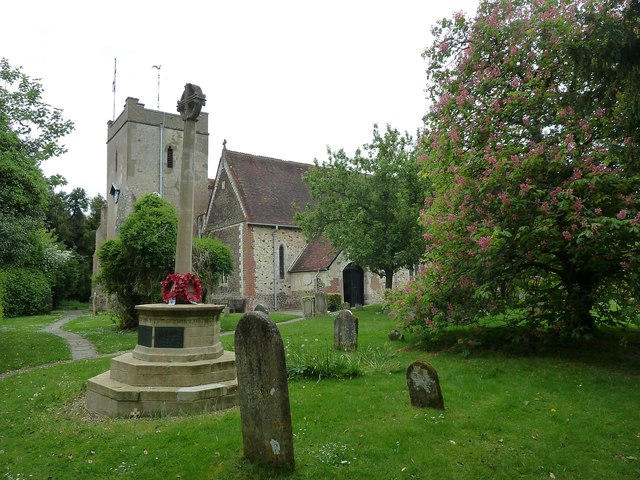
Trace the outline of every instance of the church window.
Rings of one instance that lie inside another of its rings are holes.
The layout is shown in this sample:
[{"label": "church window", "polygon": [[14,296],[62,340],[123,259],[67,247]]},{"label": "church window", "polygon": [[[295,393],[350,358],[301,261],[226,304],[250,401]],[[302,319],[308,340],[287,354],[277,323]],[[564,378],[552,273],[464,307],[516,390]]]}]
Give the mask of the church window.
[{"label": "church window", "polygon": [[284,279],[285,277],[285,248],[283,244],[281,244],[279,248],[279,275],[280,279]]},{"label": "church window", "polygon": [[174,164],[173,154],[173,150],[171,146],[169,146],[167,150],[167,168],[173,168]]}]

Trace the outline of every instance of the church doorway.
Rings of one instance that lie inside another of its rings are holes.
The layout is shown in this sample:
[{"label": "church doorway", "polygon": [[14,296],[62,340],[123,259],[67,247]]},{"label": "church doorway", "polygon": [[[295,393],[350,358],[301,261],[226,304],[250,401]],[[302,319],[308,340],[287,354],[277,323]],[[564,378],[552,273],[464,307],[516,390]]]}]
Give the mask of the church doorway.
[{"label": "church doorway", "polygon": [[343,277],[344,301],[352,307],[357,304],[364,305],[364,272],[362,268],[353,264],[348,264],[343,271]]}]

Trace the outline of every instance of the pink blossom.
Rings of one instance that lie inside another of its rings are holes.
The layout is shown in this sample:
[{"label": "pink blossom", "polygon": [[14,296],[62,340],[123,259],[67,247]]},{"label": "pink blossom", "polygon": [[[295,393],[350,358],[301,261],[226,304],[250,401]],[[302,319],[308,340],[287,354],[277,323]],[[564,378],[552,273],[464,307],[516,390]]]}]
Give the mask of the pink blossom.
[{"label": "pink blossom", "polygon": [[491,245],[492,237],[486,236],[485,237],[481,237],[477,242],[480,247],[485,251],[488,250],[489,246]]},{"label": "pink blossom", "polygon": [[524,182],[520,184],[520,189],[523,193],[527,193],[531,190],[532,186],[529,184]]},{"label": "pink blossom", "polygon": [[465,228],[470,232],[473,232],[477,230],[477,227],[474,225],[470,225]]},{"label": "pink blossom", "polygon": [[565,231],[562,232],[562,236],[563,236],[565,240],[569,241],[573,238],[571,233],[570,232],[565,230]]},{"label": "pink blossom", "polygon": [[582,198],[579,197],[575,199],[574,204],[574,208],[578,214],[579,213],[584,209]]},{"label": "pink blossom", "polygon": [[541,206],[542,213],[546,215],[548,212],[549,206],[550,206],[548,201],[547,203],[546,201],[542,203]]},{"label": "pink blossom", "polygon": [[601,208],[600,208],[595,208],[594,211],[595,215],[599,216],[600,214],[601,216],[602,210]]},{"label": "pink blossom", "polygon": [[582,178],[582,171],[578,168],[574,168],[573,173],[570,179],[572,181],[578,180],[578,179]]},{"label": "pink blossom", "polygon": [[623,220],[625,219],[627,215],[627,211],[626,209],[622,209],[616,216],[617,219],[619,220]]},{"label": "pink blossom", "polygon": [[575,149],[576,147],[575,139],[574,138],[573,134],[570,134],[566,137],[565,142],[567,145],[567,149],[569,152]]}]

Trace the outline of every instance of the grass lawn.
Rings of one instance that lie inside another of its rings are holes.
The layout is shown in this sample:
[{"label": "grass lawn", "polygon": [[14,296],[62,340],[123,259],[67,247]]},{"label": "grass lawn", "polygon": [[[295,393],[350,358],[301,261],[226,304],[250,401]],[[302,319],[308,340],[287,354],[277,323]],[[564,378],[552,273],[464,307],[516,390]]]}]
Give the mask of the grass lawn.
[{"label": "grass lawn", "polygon": [[[627,336],[627,346],[620,346],[620,332],[608,331],[591,341],[570,346],[555,344],[524,352],[476,347],[465,357],[458,351],[427,351],[417,348],[411,336],[404,342],[389,342],[386,337],[394,324],[375,307],[359,313],[359,352],[340,354],[332,352],[333,318],[326,316],[280,326],[289,362],[333,361],[336,356],[348,356],[365,374],[352,379],[304,378],[289,381],[296,469],[287,479],[430,479],[640,479],[640,348],[637,331]],[[108,369],[110,358],[100,358],[39,369],[0,380],[0,478],[104,479],[121,478],[156,479],[266,479],[278,476],[243,461],[239,410],[193,416],[109,420],[87,413],[82,403],[87,379]],[[406,367],[417,358],[430,362],[438,372],[446,406],[444,411],[412,408],[409,403],[405,375]],[[221,338],[226,348],[232,349],[233,335]]]},{"label": "grass lawn", "polygon": [[70,350],[66,342],[61,337],[40,331],[45,327],[62,318],[64,312],[57,312],[51,315],[9,318],[0,320],[0,373],[32,366],[36,366],[64,360],[72,359]]}]

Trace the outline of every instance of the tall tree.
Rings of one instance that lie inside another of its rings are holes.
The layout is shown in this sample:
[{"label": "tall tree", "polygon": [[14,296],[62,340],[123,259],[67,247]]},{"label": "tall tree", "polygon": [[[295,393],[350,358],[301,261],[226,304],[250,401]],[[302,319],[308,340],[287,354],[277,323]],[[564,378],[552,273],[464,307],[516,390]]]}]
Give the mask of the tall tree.
[{"label": "tall tree", "polygon": [[[640,226],[638,156],[640,135],[637,124],[640,93],[638,2],[599,0],[484,0],[472,20],[459,13],[433,27],[434,43],[424,54],[428,61],[429,95],[433,105],[425,118],[427,130],[421,141],[423,172],[433,180],[434,192],[422,217],[428,244],[422,276],[407,291],[390,299],[411,325],[429,334],[441,325],[472,321],[488,314],[504,314],[505,318],[532,326],[547,325],[572,333],[592,331],[599,322],[613,323],[635,319],[638,312]],[[627,55],[611,51],[605,46],[627,46]]]},{"label": "tall tree", "polygon": [[72,131],[74,127],[72,122],[64,119],[62,115],[62,110],[51,106],[43,101],[43,85],[36,79],[32,79],[22,72],[21,67],[16,68],[11,66],[6,58],[0,58],[0,111],[5,115],[8,122],[7,127],[19,137],[28,158],[38,165],[43,161],[62,154],[66,151],[65,147],[59,143],[60,139]]},{"label": "tall tree", "polygon": [[335,249],[344,251],[350,260],[380,275],[384,275],[387,289],[392,287],[394,273],[403,268],[411,268],[416,264],[424,250],[421,228],[417,220],[427,191],[427,181],[418,175],[419,167],[414,154],[415,147],[413,139],[408,133],[402,134],[388,125],[383,135],[374,124],[372,141],[350,157],[343,150],[333,151],[328,147],[328,160],[320,164],[317,160],[304,179],[315,203],[296,215],[296,222],[310,239],[321,236],[330,241]]}]

